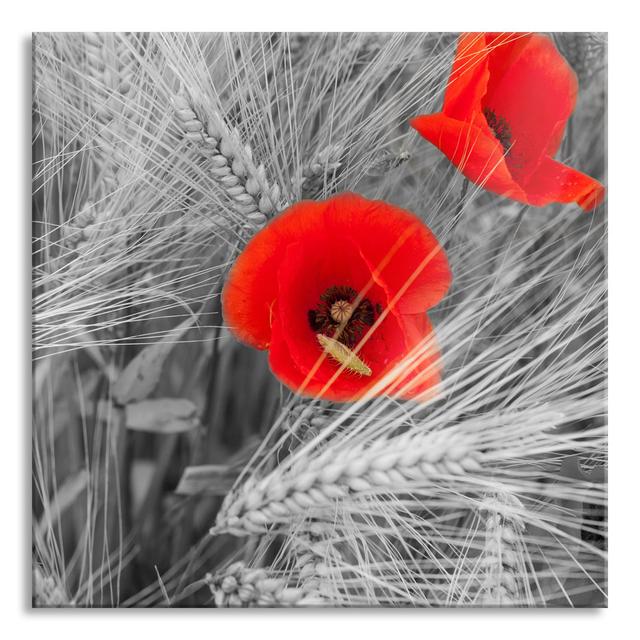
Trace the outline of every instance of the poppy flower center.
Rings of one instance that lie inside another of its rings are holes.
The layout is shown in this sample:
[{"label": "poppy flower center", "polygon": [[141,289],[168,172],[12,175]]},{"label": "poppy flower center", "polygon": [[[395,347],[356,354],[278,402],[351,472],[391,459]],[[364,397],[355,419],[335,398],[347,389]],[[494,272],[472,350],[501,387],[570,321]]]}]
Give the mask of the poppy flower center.
[{"label": "poppy flower center", "polygon": [[505,154],[509,154],[513,143],[511,129],[506,119],[502,116],[497,115],[493,110],[488,107],[483,107],[483,113],[488,125],[496,138],[500,143],[505,151]]},{"label": "poppy flower center", "polygon": [[344,286],[331,286],[321,294],[318,306],[307,311],[309,326],[315,334],[319,333],[336,340],[351,349],[356,346],[364,334],[366,329],[374,324],[376,313],[381,313],[381,308],[379,304],[374,305],[368,298],[363,298],[355,307],[355,301],[358,297],[358,293],[353,288]]},{"label": "poppy flower center", "polygon": [[340,323],[347,322],[352,314],[353,310],[351,303],[344,300],[337,300],[331,307],[330,313],[331,317],[335,322]]}]

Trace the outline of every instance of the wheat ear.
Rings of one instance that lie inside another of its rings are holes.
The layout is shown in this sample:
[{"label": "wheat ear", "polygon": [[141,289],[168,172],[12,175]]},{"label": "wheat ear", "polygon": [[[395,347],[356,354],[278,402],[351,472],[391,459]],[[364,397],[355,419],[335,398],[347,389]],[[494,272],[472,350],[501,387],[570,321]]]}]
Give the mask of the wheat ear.
[{"label": "wheat ear", "polygon": [[384,148],[380,153],[375,156],[371,164],[367,170],[367,175],[374,177],[380,177],[408,162],[411,158],[411,153],[406,150],[395,152]]},{"label": "wheat ear", "polygon": [[32,597],[34,606],[46,608],[53,607],[67,606],[74,604],[73,600],[69,597],[64,588],[54,577],[45,574],[41,568],[36,566],[33,571]]},{"label": "wheat ear", "polygon": [[83,39],[86,56],[86,76],[88,80],[88,88],[87,95],[92,109],[100,125],[97,133],[98,147],[98,161],[100,165],[100,175],[107,194],[128,179],[128,172],[122,167],[127,161],[128,152],[123,147],[129,138],[129,129],[139,118],[133,106],[133,98],[136,86],[135,75],[137,68],[133,51],[135,43],[129,34],[117,33],[110,34],[100,33],[84,33]]},{"label": "wheat ear", "polygon": [[437,476],[482,471],[481,454],[475,450],[471,439],[453,435],[449,429],[446,434],[438,433],[406,435],[386,439],[381,438],[367,446],[357,445],[337,453],[330,448],[311,461],[304,460],[294,464],[287,473],[278,468],[261,480],[249,479],[238,495],[232,494],[227,496],[211,533],[229,532],[238,535],[264,533],[269,525],[289,521],[314,509],[325,507],[335,501],[373,490],[398,490],[416,482],[424,483]]},{"label": "wheat ear", "polygon": [[331,423],[332,415],[325,406],[316,400],[311,402],[306,400],[301,400],[294,403],[286,412],[286,418],[283,422],[283,429],[286,434],[292,436],[299,445],[312,440],[326,427]]},{"label": "wheat ear", "polygon": [[210,173],[223,192],[233,201],[235,210],[243,216],[245,227],[254,231],[260,228],[283,206],[280,202],[280,188],[276,183],[270,185],[267,180],[264,165],[254,165],[251,147],[242,144],[238,131],[229,129],[222,118],[218,116],[212,117],[206,125],[196,113],[193,105],[187,94],[183,92],[173,98],[175,118],[184,138],[196,146],[202,156],[207,160]]},{"label": "wheat ear", "polygon": [[[126,236],[122,234],[123,228],[122,220],[114,217],[110,208],[104,207],[97,207],[92,201],[86,201],[76,216],[61,227],[61,243],[65,248],[74,250],[79,256],[85,253],[97,242],[109,242],[111,248],[122,250],[126,247]],[[115,241],[115,246],[112,246],[112,241]]]},{"label": "wheat ear", "polygon": [[221,608],[232,607],[254,607],[301,606],[316,605],[322,602],[320,598],[306,589],[288,587],[286,580],[272,576],[265,568],[248,568],[244,562],[236,562],[218,575],[206,574],[205,581],[213,595],[216,606]]},{"label": "wheat ear", "polygon": [[303,521],[306,530],[292,530],[287,537],[287,552],[292,568],[290,574],[296,578],[296,586],[305,590],[321,596],[327,601],[335,602],[339,600],[336,589],[335,581],[329,579],[333,568],[343,563],[343,557],[335,542],[336,529],[331,525],[328,531],[326,527],[318,523]]},{"label": "wheat ear", "polygon": [[301,178],[294,183],[294,187],[298,187],[303,199],[314,199],[319,197],[325,193],[325,188],[329,193],[331,190],[331,186],[334,185],[342,169],[344,160],[344,146],[340,144],[330,144],[315,153],[311,160],[307,164],[303,165]]},{"label": "wheat ear", "polygon": [[[100,202],[96,204],[90,200],[82,202],[80,210],[60,227],[61,246],[75,251],[61,254],[61,266],[69,262],[75,257],[86,255],[101,260],[105,253],[114,254],[126,249],[127,237],[123,230],[124,217],[129,207],[128,203],[119,211],[105,204],[104,196],[111,195],[131,178],[125,166],[130,160],[129,141],[139,120],[134,104],[137,65],[134,54],[136,42],[129,34],[115,33],[87,33],[82,34],[86,86],[86,99],[98,126],[90,142],[95,154],[94,160],[98,177],[96,181],[97,192]],[[73,261],[72,265],[77,276],[80,263]],[[89,269],[97,267],[94,261],[83,266]]]},{"label": "wheat ear", "polygon": [[518,547],[518,543],[525,530],[525,524],[518,512],[524,512],[523,504],[513,495],[500,492],[486,499],[482,508],[487,512],[485,540],[485,546],[482,561],[485,572],[485,578],[482,588],[482,604],[486,606],[513,606],[521,599],[522,562]]}]

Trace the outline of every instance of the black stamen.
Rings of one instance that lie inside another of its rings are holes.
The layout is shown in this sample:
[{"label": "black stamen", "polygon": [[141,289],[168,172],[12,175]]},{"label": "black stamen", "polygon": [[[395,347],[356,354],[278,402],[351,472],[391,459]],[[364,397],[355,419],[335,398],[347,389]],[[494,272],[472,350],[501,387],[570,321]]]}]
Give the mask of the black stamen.
[{"label": "black stamen", "polygon": [[374,308],[372,304],[368,299],[364,299],[361,303],[358,309],[360,312],[360,318],[366,325],[371,326],[373,325],[375,318]]},{"label": "black stamen", "polygon": [[376,313],[381,313],[382,307],[378,304],[374,305],[369,299],[363,299],[353,311],[349,319],[342,328],[340,334],[336,336],[336,332],[342,325],[332,317],[331,310],[334,304],[341,301],[351,304],[358,298],[358,294],[353,288],[344,286],[332,286],[321,294],[318,306],[307,311],[308,323],[314,333],[319,333],[336,339],[350,348],[354,347],[361,339],[367,328],[374,324]]},{"label": "black stamen", "polygon": [[507,155],[510,151],[512,146],[512,133],[509,124],[503,116],[497,116],[493,110],[487,107],[484,107],[483,112],[489,127],[493,132],[496,138],[500,142]]},{"label": "black stamen", "polygon": [[309,324],[312,329],[317,332],[320,328],[322,324],[318,321],[316,309],[309,309],[308,312],[308,318]]}]

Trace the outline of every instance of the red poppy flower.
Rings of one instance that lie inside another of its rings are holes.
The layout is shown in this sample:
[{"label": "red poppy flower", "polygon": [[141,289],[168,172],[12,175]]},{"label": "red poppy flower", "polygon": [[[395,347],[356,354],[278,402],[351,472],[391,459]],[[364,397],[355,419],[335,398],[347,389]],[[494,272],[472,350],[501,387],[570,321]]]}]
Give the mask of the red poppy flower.
[{"label": "red poppy flower", "polygon": [[498,34],[470,33],[460,37],[441,113],[417,116],[410,123],[420,134],[441,150],[468,179],[490,191],[532,205],[541,206],[554,202],[575,202],[588,211],[601,203],[604,197],[604,187],[598,181],[553,159],[560,145],[567,121],[575,106],[578,87],[575,74],[549,38],[535,34],[502,33]]},{"label": "red poppy flower", "polygon": [[[372,395],[385,394],[409,398],[425,397],[439,381],[438,353],[433,344],[433,329],[425,312],[444,296],[452,279],[445,253],[432,233],[416,215],[384,202],[368,200],[348,192],[324,201],[304,201],[290,207],[254,236],[233,266],[223,292],[223,310],[226,323],[240,340],[258,349],[268,349],[271,369],[281,381],[297,393],[341,401],[353,400],[370,391]],[[391,381],[380,381],[402,360],[402,369],[396,368]]]}]

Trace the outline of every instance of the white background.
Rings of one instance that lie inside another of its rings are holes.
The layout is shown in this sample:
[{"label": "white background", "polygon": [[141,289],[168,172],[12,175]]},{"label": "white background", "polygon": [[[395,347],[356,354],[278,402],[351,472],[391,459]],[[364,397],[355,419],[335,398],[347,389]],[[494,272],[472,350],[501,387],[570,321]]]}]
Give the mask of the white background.
[{"label": "white background", "polygon": [[[640,118],[637,16],[621,9],[623,3],[557,0],[398,1],[299,0],[290,2],[233,0],[133,2],[116,0],[75,2],[14,0],[3,6],[2,51],[2,174],[0,208],[2,333],[0,439],[0,517],[0,606],[2,610],[0,633],[4,638],[117,638],[242,639],[293,638],[335,640],[344,638],[402,640],[416,638],[481,638],[553,639],[628,638],[637,633],[640,593],[638,582],[640,459],[640,378],[639,371],[640,315],[640,247],[638,191],[640,187]],[[609,168],[608,191],[610,230],[610,454],[610,608],[606,610],[536,610],[532,611],[452,610],[211,611],[207,610],[95,611],[78,610],[30,611],[30,525],[31,503],[30,464],[30,158],[31,32],[56,30],[225,31],[451,31],[470,30],[609,31]]]}]

